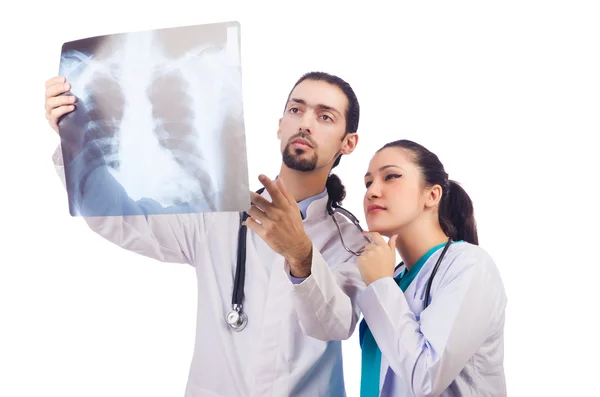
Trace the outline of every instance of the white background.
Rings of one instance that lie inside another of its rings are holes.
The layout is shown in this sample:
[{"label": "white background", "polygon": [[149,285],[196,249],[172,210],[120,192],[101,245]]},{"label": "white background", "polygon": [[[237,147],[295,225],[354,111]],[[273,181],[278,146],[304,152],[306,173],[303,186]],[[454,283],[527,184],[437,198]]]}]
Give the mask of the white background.
[{"label": "white background", "polygon": [[[362,220],[362,178],[372,153],[387,141],[408,137],[439,154],[452,178],[462,183],[474,201],[482,246],[497,260],[509,298],[505,337],[505,365],[509,396],[596,395],[599,374],[598,275],[598,136],[600,120],[600,15],[595,1],[409,2],[394,9],[372,0],[353,7],[346,3],[282,2],[269,6],[255,2],[162,2],[157,6],[124,1],[19,3],[13,13],[3,7],[1,19],[2,82],[1,114],[2,150],[0,169],[2,173],[0,288],[0,397],[42,396],[183,396],[193,345],[196,291],[194,272],[190,266],[160,263],[128,252],[93,234],[80,219],[69,217],[67,197],[50,161],[59,139],[44,119],[44,81],[58,73],[61,45],[66,41],[103,34],[232,20],[242,22],[243,81],[251,186],[258,188],[257,174],[275,175],[280,163],[276,126],[291,86],[302,73],[318,69],[341,76],[352,84],[362,105],[358,149],[336,169],[349,190],[344,205]],[[356,334],[343,345],[348,396],[359,396],[360,356]]]}]

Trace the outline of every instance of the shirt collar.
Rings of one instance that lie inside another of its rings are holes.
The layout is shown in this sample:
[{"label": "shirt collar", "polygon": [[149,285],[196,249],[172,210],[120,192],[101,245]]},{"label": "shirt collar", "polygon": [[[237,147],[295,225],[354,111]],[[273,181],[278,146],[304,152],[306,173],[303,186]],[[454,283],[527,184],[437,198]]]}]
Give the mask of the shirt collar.
[{"label": "shirt collar", "polygon": [[303,219],[306,219],[308,206],[314,201],[318,199],[324,198],[327,194],[327,189],[325,188],[321,193],[298,202],[302,216]]}]

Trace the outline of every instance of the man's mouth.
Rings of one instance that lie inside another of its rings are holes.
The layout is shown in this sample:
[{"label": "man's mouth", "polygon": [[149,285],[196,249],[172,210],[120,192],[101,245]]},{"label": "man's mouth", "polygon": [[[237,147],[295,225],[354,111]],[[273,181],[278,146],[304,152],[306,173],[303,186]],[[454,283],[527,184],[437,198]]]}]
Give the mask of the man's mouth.
[{"label": "man's mouth", "polygon": [[301,139],[295,139],[292,141],[292,145],[299,147],[307,147],[312,148],[312,146],[308,141]]}]

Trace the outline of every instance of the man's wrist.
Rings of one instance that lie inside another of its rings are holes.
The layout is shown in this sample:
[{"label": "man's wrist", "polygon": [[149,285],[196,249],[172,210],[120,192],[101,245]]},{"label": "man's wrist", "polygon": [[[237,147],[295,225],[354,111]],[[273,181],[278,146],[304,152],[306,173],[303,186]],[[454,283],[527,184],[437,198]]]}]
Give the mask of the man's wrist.
[{"label": "man's wrist", "polygon": [[290,266],[290,273],[293,277],[298,278],[305,278],[311,275],[312,258],[313,248],[312,242],[308,239],[303,248],[298,252],[300,253],[292,257],[287,259]]}]

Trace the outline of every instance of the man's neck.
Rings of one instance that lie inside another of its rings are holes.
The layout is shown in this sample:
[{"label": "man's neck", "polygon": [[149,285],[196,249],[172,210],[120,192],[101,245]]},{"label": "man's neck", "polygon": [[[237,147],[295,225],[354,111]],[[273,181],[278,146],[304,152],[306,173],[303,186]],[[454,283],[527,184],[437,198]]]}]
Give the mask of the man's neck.
[{"label": "man's neck", "polygon": [[442,244],[447,242],[448,238],[440,227],[432,221],[416,220],[416,221],[404,227],[399,233],[396,243],[397,249],[408,270],[417,263],[419,259],[423,257],[429,250],[437,245]]},{"label": "man's neck", "polygon": [[284,164],[282,164],[280,169],[279,176],[283,179],[286,188],[298,202],[319,194],[325,189],[327,179],[329,175],[327,167],[322,167],[321,169],[310,172],[301,172],[289,168]]}]

